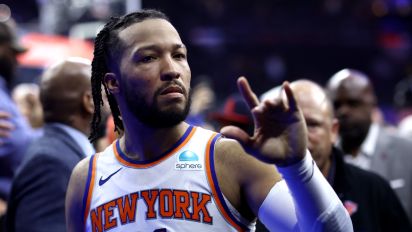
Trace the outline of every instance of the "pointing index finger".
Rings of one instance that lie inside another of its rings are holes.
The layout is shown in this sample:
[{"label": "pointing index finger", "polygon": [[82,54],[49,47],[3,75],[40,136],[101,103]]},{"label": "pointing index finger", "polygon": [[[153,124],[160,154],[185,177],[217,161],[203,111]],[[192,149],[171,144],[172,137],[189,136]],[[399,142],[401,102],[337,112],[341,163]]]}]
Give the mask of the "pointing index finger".
[{"label": "pointing index finger", "polygon": [[250,109],[252,109],[258,105],[259,103],[259,101],[256,95],[251,88],[246,78],[242,76],[243,77],[239,77],[237,81],[238,88],[243,97]]}]

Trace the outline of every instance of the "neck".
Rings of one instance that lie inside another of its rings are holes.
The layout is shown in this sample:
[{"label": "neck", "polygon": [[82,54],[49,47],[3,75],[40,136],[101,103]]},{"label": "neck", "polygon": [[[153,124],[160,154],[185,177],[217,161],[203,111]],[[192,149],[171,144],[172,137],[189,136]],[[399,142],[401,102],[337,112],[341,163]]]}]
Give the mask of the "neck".
[{"label": "neck", "polygon": [[[357,156],[359,152],[361,147],[361,143],[359,143],[359,140],[353,141],[348,141],[349,139],[342,141],[342,150],[346,153],[344,154],[348,154],[354,157],[356,157]],[[363,141],[362,139],[361,141]]]},{"label": "neck", "polygon": [[87,136],[89,136],[90,132],[90,118],[88,118],[86,119],[80,116],[78,117],[71,117],[68,121],[68,123],[64,123],[80,131],[86,135]]},{"label": "neck", "polygon": [[331,165],[331,158],[327,160],[324,165],[320,168],[322,173],[325,178],[328,178]]},{"label": "neck", "polygon": [[354,157],[358,156],[358,155],[360,151],[360,147],[356,147],[358,148],[355,148],[349,151],[348,154],[349,154]]},{"label": "neck", "polygon": [[352,130],[357,130],[356,134],[352,131],[352,133],[348,133],[347,135],[342,135],[341,138],[341,147],[345,154],[349,154],[355,157],[359,154],[360,150],[363,143],[367,137],[372,124],[368,124],[370,125],[360,125],[355,129]]},{"label": "neck", "polygon": [[186,122],[182,122],[175,126],[168,128],[151,128],[138,122],[133,124],[130,120],[125,125],[125,131],[124,135],[120,138],[120,147],[125,154],[130,158],[136,160],[142,161],[155,159],[161,155],[165,152],[181,138],[189,126]]}]

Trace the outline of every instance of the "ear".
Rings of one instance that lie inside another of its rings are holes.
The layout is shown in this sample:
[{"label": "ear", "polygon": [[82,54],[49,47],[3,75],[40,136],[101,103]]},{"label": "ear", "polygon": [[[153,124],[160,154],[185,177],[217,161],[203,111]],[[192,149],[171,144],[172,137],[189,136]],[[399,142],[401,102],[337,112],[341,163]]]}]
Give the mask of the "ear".
[{"label": "ear", "polygon": [[118,82],[116,74],[112,73],[106,73],[104,77],[104,82],[107,87],[109,92],[112,94],[116,94],[120,92],[119,81]]},{"label": "ear", "polygon": [[339,129],[340,125],[338,120],[337,118],[333,118],[332,122],[331,133],[331,142],[334,144],[336,144],[339,134]]},{"label": "ear", "polygon": [[88,90],[84,92],[82,100],[83,107],[87,113],[92,114],[94,113],[94,104],[91,91],[89,90]]},{"label": "ear", "polygon": [[35,108],[37,101],[36,103],[36,98],[34,94],[30,93],[26,95],[25,98],[24,98],[30,108],[31,109]]}]

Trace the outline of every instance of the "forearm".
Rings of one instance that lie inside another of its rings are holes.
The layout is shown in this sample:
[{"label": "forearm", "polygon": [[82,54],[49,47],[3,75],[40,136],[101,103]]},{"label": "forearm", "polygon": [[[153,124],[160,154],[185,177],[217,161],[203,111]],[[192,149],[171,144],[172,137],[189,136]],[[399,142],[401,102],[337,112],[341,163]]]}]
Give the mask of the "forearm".
[{"label": "forearm", "polygon": [[284,168],[278,168],[285,180],[278,183],[274,186],[261,206],[259,210],[259,218],[270,230],[289,231],[353,231],[352,224],[350,218],[342,204],[332,188],[323,176],[320,171],[314,163],[309,153],[302,161],[294,165]]}]

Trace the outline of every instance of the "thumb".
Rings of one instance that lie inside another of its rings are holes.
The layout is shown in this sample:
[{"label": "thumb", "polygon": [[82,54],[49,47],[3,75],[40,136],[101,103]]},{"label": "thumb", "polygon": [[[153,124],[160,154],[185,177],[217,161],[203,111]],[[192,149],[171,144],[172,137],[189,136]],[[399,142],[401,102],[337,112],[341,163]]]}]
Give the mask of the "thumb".
[{"label": "thumb", "polygon": [[234,126],[224,126],[220,131],[221,134],[228,138],[234,139],[241,143],[244,146],[250,143],[250,138],[248,134],[243,130],[238,127]]}]

